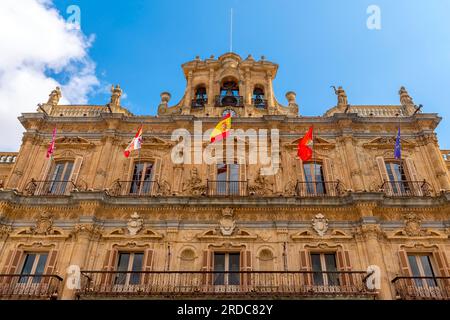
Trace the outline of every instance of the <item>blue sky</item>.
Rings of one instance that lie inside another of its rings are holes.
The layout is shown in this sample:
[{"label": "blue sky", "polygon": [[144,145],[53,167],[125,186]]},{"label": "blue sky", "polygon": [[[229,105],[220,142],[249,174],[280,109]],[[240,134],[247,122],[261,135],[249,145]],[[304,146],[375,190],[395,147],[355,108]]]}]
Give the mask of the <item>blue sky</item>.
[{"label": "blue sky", "polygon": [[[119,83],[128,96],[122,103],[136,114],[155,115],[160,93],[165,90],[172,93],[171,105],[177,103],[184,93],[185,81],[180,65],[198,55],[202,58],[221,55],[229,50],[230,7],[234,9],[234,34],[233,51],[244,57],[251,53],[256,59],[263,55],[280,66],[274,86],[276,96],[281,103],[285,103],[285,93],[290,90],[296,91],[301,115],[321,115],[337,102],[330,85],[342,85],[346,90],[350,104],[399,104],[398,89],[404,84],[416,103],[424,105],[424,112],[439,113],[443,120],[437,130],[441,148],[450,148],[450,1],[446,0],[349,0],[341,1],[329,0],[307,1],[222,0],[158,1],[54,0],[63,17],[67,17],[66,8],[74,4],[81,8],[81,28],[86,35],[95,34],[95,40],[88,53],[97,66],[96,74],[103,83]],[[381,30],[370,30],[366,27],[367,7],[373,4],[381,8]],[[90,104],[106,104],[110,94],[98,92],[90,96]]]}]

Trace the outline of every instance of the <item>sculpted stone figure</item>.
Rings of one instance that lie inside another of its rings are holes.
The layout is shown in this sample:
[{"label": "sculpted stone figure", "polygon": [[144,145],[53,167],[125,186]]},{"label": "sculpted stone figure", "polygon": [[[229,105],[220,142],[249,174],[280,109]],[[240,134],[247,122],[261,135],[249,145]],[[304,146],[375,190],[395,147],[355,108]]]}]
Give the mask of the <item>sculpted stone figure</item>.
[{"label": "sculpted stone figure", "polygon": [[120,106],[120,99],[122,95],[122,91],[123,92],[119,85],[116,85],[116,87],[112,86],[111,89],[111,96],[110,105],[113,106]]},{"label": "sculpted stone figure", "polygon": [[56,87],[55,90],[54,90],[50,93],[49,98],[47,104],[54,106],[57,106],[62,96],[62,94],[60,88],[61,87]]},{"label": "sculpted stone figure", "polygon": [[205,192],[206,192],[206,186],[202,184],[202,179],[199,177],[198,170],[195,166],[191,171],[190,176],[191,174],[190,179],[185,182],[187,183],[183,183],[183,190],[181,191],[194,195],[199,195]]},{"label": "sculpted stone figure", "polygon": [[338,105],[343,106],[347,106],[348,104],[348,99],[345,91],[342,86],[339,86],[337,90],[336,87],[333,86],[334,91],[338,98]]}]

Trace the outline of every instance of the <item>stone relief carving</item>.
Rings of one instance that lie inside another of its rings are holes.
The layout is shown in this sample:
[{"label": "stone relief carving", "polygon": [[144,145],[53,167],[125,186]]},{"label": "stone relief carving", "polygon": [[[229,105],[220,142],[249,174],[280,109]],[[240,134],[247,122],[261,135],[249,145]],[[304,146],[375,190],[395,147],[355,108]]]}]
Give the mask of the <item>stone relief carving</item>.
[{"label": "stone relief carving", "polygon": [[234,215],[234,210],[231,208],[226,208],[222,210],[222,217],[220,221],[219,219],[219,227],[221,232],[223,236],[228,236],[232,235],[236,228],[236,223],[233,217]]},{"label": "stone relief carving", "polygon": [[158,195],[165,196],[169,196],[171,193],[171,186],[166,180],[162,180],[158,185]]},{"label": "stone relief carving", "polygon": [[328,221],[323,214],[319,213],[312,219],[312,228],[317,232],[319,236],[323,237],[327,231],[328,229]]},{"label": "stone relief carving", "polygon": [[421,224],[422,222],[422,218],[416,214],[412,213],[410,213],[405,215],[405,223],[404,232],[409,236],[425,236],[429,234],[430,233],[426,230],[422,229]]},{"label": "stone relief carving", "polygon": [[128,220],[127,227],[128,231],[130,235],[135,235],[141,231],[143,227],[143,220],[136,211],[135,213],[131,214],[131,218]]},{"label": "stone relief carving", "polygon": [[182,192],[185,193],[193,195],[198,195],[205,194],[206,192],[206,186],[202,183],[202,179],[199,177],[198,170],[195,166],[194,168],[192,168],[190,173],[190,177],[184,184],[183,182]]},{"label": "stone relief carving", "polygon": [[261,174],[261,169],[260,169],[257,176],[254,181],[254,184],[249,186],[248,188],[250,195],[254,195],[263,196],[273,193],[273,183],[269,182],[267,176]]},{"label": "stone relief carving", "polygon": [[284,191],[286,196],[295,196],[296,194],[296,181],[290,180],[285,186]]},{"label": "stone relief carving", "polygon": [[54,233],[53,226],[53,217],[50,213],[46,212],[42,212],[36,220],[36,224],[35,227],[30,227],[29,233],[36,235],[49,235]]}]

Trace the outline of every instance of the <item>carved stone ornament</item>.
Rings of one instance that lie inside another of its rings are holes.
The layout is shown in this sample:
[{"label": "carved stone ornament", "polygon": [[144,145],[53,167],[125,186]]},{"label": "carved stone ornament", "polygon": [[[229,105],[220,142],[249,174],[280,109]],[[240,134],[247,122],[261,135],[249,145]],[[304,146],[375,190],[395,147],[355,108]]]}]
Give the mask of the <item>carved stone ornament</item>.
[{"label": "carved stone ornament", "polygon": [[328,229],[328,219],[325,218],[323,214],[320,213],[316,215],[314,219],[312,219],[312,228],[317,232],[319,236],[323,237],[327,231]]},{"label": "carved stone ornament", "polygon": [[422,229],[421,226],[422,219],[417,215],[413,213],[410,213],[405,215],[405,225],[404,230],[407,236],[423,236],[427,235],[427,231]]},{"label": "carved stone ornament", "polygon": [[206,193],[206,187],[207,186],[202,183],[202,179],[199,177],[198,170],[196,167],[192,168],[190,174],[190,178],[184,183],[183,184],[183,193],[195,195],[200,195]]},{"label": "carved stone ornament", "polygon": [[40,235],[46,235],[53,234],[53,217],[50,213],[46,212],[42,212],[36,220],[36,226],[30,228],[30,233]]},{"label": "carved stone ornament", "polygon": [[236,223],[233,217],[234,213],[233,209],[231,208],[226,208],[222,210],[222,218],[219,222],[220,232],[221,230],[222,235],[227,236],[228,236],[232,235],[235,230],[236,226]]},{"label": "carved stone ornament", "polygon": [[130,235],[135,235],[142,229],[143,225],[143,220],[136,211],[130,216],[132,217],[128,220],[127,227],[128,230]]}]

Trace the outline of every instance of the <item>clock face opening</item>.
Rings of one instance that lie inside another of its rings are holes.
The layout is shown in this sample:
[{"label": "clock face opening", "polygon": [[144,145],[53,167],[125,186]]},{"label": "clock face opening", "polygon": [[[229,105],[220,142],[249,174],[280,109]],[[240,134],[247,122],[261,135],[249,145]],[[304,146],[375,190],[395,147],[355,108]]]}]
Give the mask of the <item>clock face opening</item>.
[{"label": "clock face opening", "polygon": [[223,111],[222,116],[224,117],[229,114],[231,114],[231,117],[235,117],[237,115],[235,111],[231,109],[227,109]]}]

